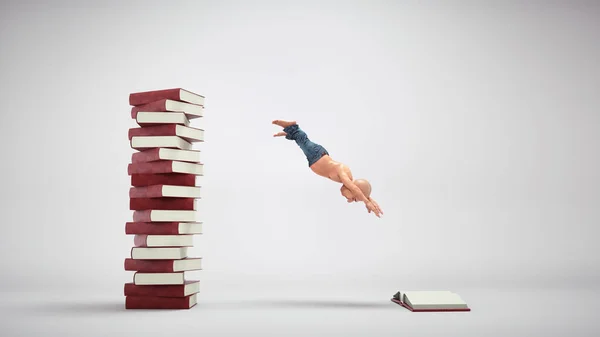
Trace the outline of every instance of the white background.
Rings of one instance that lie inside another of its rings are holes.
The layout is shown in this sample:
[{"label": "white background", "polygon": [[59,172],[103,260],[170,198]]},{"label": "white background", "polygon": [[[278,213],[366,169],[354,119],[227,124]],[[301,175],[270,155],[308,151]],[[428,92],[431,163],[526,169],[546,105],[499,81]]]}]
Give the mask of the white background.
[{"label": "white background", "polygon": [[[396,290],[519,287],[581,287],[598,282],[600,203],[600,120],[598,90],[600,86],[599,6],[592,2],[535,2],[525,5],[508,2],[360,2],[234,2],[230,1],[54,3],[30,5],[14,2],[0,4],[0,100],[3,112],[0,127],[3,233],[0,239],[3,289],[77,289],[87,292],[103,290],[118,294],[133,275],[122,268],[134,240],[124,234],[124,223],[130,220],[127,167],[131,154],[126,131],[135,125],[129,116],[128,93],[179,86],[206,96],[206,117],[191,124],[206,130],[206,142],[194,147],[201,150],[206,175],[197,181],[203,188],[201,219],[205,224],[205,235],[196,238],[192,255],[203,256],[205,269],[194,275],[202,280],[203,290],[246,294],[271,287],[316,294],[325,289],[357,289],[387,300]],[[269,123],[276,118],[297,120],[312,140],[324,146],[334,158],[350,166],[355,177],[368,179],[385,216],[379,220],[361,204],[347,204],[336,184],[312,174],[300,149],[293,142],[271,136],[279,129]]]}]

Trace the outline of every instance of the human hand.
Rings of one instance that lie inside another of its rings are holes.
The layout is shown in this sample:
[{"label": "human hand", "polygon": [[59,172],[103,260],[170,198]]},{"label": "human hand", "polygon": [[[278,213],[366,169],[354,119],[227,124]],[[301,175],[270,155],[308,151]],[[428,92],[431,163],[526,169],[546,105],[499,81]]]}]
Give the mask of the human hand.
[{"label": "human hand", "polygon": [[371,202],[381,215],[383,215],[383,212],[378,204],[374,199],[371,198],[369,199]]},{"label": "human hand", "polygon": [[380,218],[383,213],[380,208],[379,206],[374,200],[370,199],[365,205],[369,213],[374,212],[376,216]]}]

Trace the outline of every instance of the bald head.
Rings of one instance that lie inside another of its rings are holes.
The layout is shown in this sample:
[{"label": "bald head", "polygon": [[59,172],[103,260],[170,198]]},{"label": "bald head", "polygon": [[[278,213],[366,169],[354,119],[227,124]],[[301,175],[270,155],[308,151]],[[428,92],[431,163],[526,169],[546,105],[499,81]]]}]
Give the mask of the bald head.
[{"label": "bald head", "polygon": [[369,198],[371,194],[371,186],[369,182],[367,180],[363,179],[358,179],[353,182],[356,184],[356,185],[362,192],[365,196],[365,197]]},{"label": "bald head", "polygon": [[[367,180],[363,179],[358,179],[353,181],[353,182],[361,191],[366,198],[370,198],[371,192],[371,186],[369,182]],[[342,185],[340,189],[342,195],[346,198],[349,203],[353,202],[357,202],[359,199],[354,195],[350,189],[349,189],[344,185]]]}]

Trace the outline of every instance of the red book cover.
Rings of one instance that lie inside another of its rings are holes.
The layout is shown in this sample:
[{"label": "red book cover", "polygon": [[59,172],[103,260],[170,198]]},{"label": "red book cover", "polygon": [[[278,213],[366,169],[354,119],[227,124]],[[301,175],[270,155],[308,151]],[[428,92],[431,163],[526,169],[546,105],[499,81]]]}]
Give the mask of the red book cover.
[{"label": "red book cover", "polygon": [[203,113],[203,107],[199,105],[183,102],[166,99],[162,99],[160,100],[151,102],[141,105],[131,107],[131,118],[136,119],[138,112],[184,112],[188,120],[201,117]]},{"label": "red book cover", "polygon": [[[126,258],[124,263],[124,267],[126,271],[135,271],[145,273],[167,273],[176,272],[174,269],[174,262],[177,260],[144,260],[138,259]],[[201,258],[192,258],[188,257],[181,260],[198,260]]]},{"label": "red book cover", "polygon": [[[167,99],[179,101],[184,101],[195,104],[204,105],[204,97],[200,95],[181,88],[170,88],[168,89],[164,89],[140,92],[130,93],[129,98],[129,104],[133,106],[143,105],[149,103],[163,99]],[[196,96],[192,98],[190,96]]]},{"label": "red book cover", "polygon": [[[162,160],[160,156],[160,148],[151,148],[151,149],[139,151],[132,154],[131,160],[133,164],[158,161]],[[197,153],[201,152],[198,150],[185,150],[188,151]]]},{"label": "red book cover", "polygon": [[[164,297],[179,298],[183,297],[190,296],[190,293],[186,294],[186,286],[189,290],[190,285],[193,286],[200,282],[196,280],[186,280],[184,285],[136,285],[132,282],[124,284],[124,294],[125,296]],[[193,293],[199,293],[196,289]]]},{"label": "red book cover", "polygon": [[144,174],[167,173],[178,173],[173,171],[173,160],[163,160],[165,161],[160,161],[144,163],[134,163],[128,164],[128,175],[137,174]]},{"label": "red book cover", "polygon": [[[125,233],[128,235],[142,234],[157,235],[172,235],[189,234],[193,233],[183,232],[180,230],[182,222],[126,222],[125,227]],[[191,225],[198,226],[202,224],[199,222],[192,222],[190,223],[186,223],[183,225]],[[193,234],[200,234],[200,229]]]},{"label": "red book cover", "polygon": [[146,136],[178,136],[176,132],[178,126],[174,124],[168,124],[166,125],[152,126],[144,127],[130,128],[128,131],[128,137],[130,141],[133,137]]},{"label": "red book cover", "polygon": [[[172,123],[148,123],[138,122],[137,124],[141,127],[150,127],[164,125],[169,125]],[[181,125],[188,126],[183,124],[178,124],[179,125]]]},{"label": "red book cover", "polygon": [[189,309],[196,305],[196,294],[185,297],[169,297],[147,296],[126,296],[125,307],[127,309]]},{"label": "red book cover", "polygon": [[196,180],[197,176],[192,174],[174,173],[161,173],[157,174],[131,174],[131,185],[135,187],[145,187],[155,185],[166,185],[187,186],[192,187],[196,186]]},{"label": "red book cover", "polygon": [[131,116],[134,120],[137,116],[137,112],[141,111],[152,112],[164,112],[168,111],[167,108],[167,99],[160,99],[160,100],[149,102],[142,105],[133,106],[131,109]]},{"label": "red book cover", "polygon": [[143,210],[141,211],[134,211],[133,214],[133,222],[153,222],[152,215],[152,210]]},{"label": "red book cover", "polygon": [[151,185],[153,186],[137,187],[131,187],[129,193],[129,198],[149,198],[164,197],[163,192],[163,185]]},{"label": "red book cover", "polygon": [[127,168],[128,175],[137,174],[147,174],[170,173],[184,173],[189,174],[202,175],[203,171],[203,164],[199,163],[191,163],[168,160],[140,163],[132,163],[128,164],[128,170]]},{"label": "red book cover", "polygon": [[195,198],[162,197],[157,198],[130,198],[130,210],[196,210],[195,207],[196,203]]},{"label": "red book cover", "polygon": [[161,160],[160,155],[159,157],[160,152],[160,148],[151,148],[153,149],[144,150],[137,152],[133,153],[131,159],[132,163],[152,162]]}]

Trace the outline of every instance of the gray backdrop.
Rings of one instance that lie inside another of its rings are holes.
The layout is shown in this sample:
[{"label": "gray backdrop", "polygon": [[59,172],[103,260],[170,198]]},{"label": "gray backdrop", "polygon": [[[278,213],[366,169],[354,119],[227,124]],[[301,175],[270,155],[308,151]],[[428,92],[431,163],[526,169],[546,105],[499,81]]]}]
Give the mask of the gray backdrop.
[{"label": "gray backdrop", "polygon": [[[4,234],[0,236],[2,287],[8,291],[36,289],[55,294],[63,289],[120,294],[133,275],[121,266],[134,240],[124,234],[124,223],[130,220],[127,166],[131,155],[126,130],[136,125],[129,116],[128,93],[180,86],[206,96],[206,117],[191,124],[206,130],[206,143],[194,146],[202,151],[206,175],[197,181],[203,187],[201,218],[205,223],[205,235],[196,238],[192,254],[204,257],[205,270],[195,275],[203,281],[202,289],[246,294],[278,287],[291,293],[301,288],[314,294],[325,289],[371,291],[385,301],[399,289],[450,289],[516,287],[534,289],[541,286],[578,288],[597,283],[599,277],[600,167],[599,58],[600,5],[593,1],[478,2],[348,1],[344,2],[230,1],[149,2],[133,1],[26,3],[4,0],[0,6],[0,67],[2,212]],[[325,146],[334,158],[349,165],[356,177],[371,180],[374,196],[386,214],[379,220],[361,204],[347,204],[336,184],[312,174],[300,149],[293,142],[271,136],[280,129],[270,123],[273,118],[296,119],[312,140]]]}]

